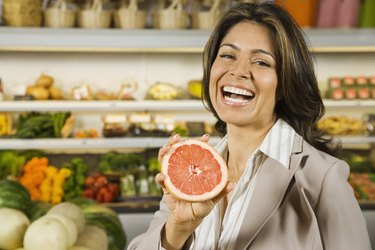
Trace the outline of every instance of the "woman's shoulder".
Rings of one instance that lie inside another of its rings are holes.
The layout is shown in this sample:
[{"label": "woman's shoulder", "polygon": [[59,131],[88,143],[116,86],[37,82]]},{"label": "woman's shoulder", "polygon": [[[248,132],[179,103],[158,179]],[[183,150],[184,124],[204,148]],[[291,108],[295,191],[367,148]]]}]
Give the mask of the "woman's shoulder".
[{"label": "woman's shoulder", "polygon": [[[325,182],[329,181],[333,178],[335,182],[346,182],[349,175],[349,168],[348,164],[344,161],[336,157],[330,155],[324,152],[317,149],[307,142],[302,139],[302,150],[300,153],[301,160],[295,174],[295,179],[299,186],[303,188],[312,203],[317,199],[320,192]],[[340,176],[340,178],[333,177],[335,176]]]},{"label": "woman's shoulder", "polygon": [[302,139],[302,154],[304,154],[310,164],[316,165],[320,165],[315,168],[325,171],[328,170],[331,166],[340,163],[345,163],[344,161],[338,158],[320,150],[313,146],[309,143],[306,140]]}]

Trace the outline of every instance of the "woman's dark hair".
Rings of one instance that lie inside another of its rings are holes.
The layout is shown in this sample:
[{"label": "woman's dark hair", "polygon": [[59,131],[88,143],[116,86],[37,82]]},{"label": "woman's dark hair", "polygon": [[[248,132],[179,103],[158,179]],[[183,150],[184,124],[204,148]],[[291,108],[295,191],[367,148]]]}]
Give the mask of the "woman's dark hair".
[{"label": "woman's dark hair", "polygon": [[210,110],[218,120],[216,124],[216,128],[223,136],[226,132],[226,123],[220,119],[211,102],[209,92],[210,74],[211,68],[218,52],[221,41],[233,26],[242,21],[251,21],[264,26],[270,30],[274,44],[274,48],[276,60],[276,72],[278,81],[276,93],[277,100],[275,110],[276,117],[283,119],[294,128],[297,133],[301,135],[304,139],[318,149],[333,155],[338,153],[339,147],[334,147],[332,139],[325,137],[323,132],[317,128],[317,122],[324,114],[325,110],[318,86],[314,68],[313,60],[305,40],[303,32],[288,12],[281,7],[271,2],[264,2],[259,4],[247,3],[239,3],[230,8],[223,16],[214,29],[206,45],[203,56],[204,73],[203,76],[203,100],[208,110]]}]

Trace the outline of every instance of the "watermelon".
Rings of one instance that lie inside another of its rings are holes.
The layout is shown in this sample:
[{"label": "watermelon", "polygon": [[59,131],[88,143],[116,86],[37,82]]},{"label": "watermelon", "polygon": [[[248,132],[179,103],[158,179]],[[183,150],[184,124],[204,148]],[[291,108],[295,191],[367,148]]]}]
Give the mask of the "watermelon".
[{"label": "watermelon", "polygon": [[108,239],[109,245],[108,250],[123,250],[126,245],[126,241],[127,241],[125,232],[121,222],[116,212],[109,208],[102,205],[96,204],[87,204],[81,206],[81,210],[82,209],[85,216],[86,225],[91,225],[96,226],[102,229],[106,232]]},{"label": "watermelon", "polygon": [[40,201],[32,201],[31,204],[31,208],[29,211],[29,218],[32,222],[46,214],[48,211],[52,206],[52,204],[46,202]]},{"label": "watermelon", "polygon": [[29,215],[29,212],[31,201],[30,195],[27,189],[22,185],[16,181],[8,180],[1,180],[0,183],[0,208],[2,207],[13,208],[25,213],[25,214]]}]

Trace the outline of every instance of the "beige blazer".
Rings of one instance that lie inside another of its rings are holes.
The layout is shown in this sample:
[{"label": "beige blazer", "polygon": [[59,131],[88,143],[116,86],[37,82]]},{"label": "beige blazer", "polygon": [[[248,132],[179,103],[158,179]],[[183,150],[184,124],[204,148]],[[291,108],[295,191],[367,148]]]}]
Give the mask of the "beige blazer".
[{"label": "beige blazer", "polygon": [[[278,161],[268,157],[258,171],[257,183],[249,206],[242,209],[246,209],[246,220],[237,223],[242,223],[237,240],[236,250],[248,249],[255,250],[274,250],[278,249],[293,250],[302,250],[306,249],[313,250],[323,249],[332,250],[369,250],[371,247],[364,217],[355,197],[352,189],[347,180],[349,173],[349,167],[345,162],[319,151],[303,140],[301,136],[296,134],[289,169],[282,167]],[[159,249],[160,235],[168,215],[168,208],[162,199],[160,206],[160,210],[156,212],[147,232],[135,238],[129,245],[128,249],[136,249],[153,250]]]}]

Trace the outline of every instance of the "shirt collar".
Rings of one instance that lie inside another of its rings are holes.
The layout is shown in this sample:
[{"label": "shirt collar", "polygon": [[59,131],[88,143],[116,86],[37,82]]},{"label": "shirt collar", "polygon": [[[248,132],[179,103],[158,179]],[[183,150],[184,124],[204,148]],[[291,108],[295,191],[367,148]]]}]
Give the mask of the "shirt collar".
[{"label": "shirt collar", "polygon": [[289,163],[292,150],[293,142],[294,142],[295,132],[293,128],[286,122],[282,119],[278,119],[276,122],[267,134],[265,138],[260,146],[260,151],[269,156],[280,162],[285,168],[289,169]]},{"label": "shirt collar", "polygon": [[[278,119],[270,130],[261,144],[258,150],[268,156],[280,162],[285,168],[289,169],[289,165],[291,153],[295,135],[295,131],[287,122],[282,119]],[[224,156],[226,155],[225,153],[227,150],[227,134],[223,138],[215,147],[218,152]]]}]

